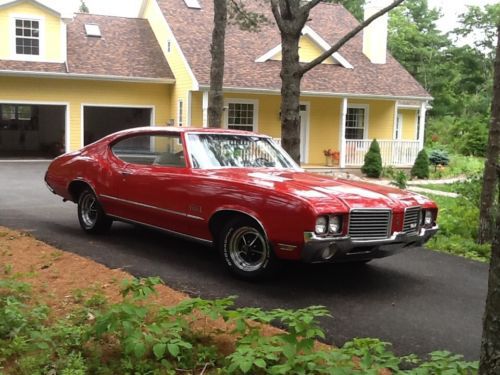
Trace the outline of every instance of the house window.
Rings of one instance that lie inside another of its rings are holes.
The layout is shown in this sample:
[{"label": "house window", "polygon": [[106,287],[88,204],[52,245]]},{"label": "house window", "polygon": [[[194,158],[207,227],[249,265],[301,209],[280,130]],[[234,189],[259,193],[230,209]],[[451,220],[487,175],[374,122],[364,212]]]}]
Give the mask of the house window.
[{"label": "house window", "polygon": [[394,135],[394,139],[397,140],[401,140],[402,138],[403,119],[403,115],[400,113],[398,113],[397,116],[395,130]]},{"label": "house window", "polygon": [[16,54],[21,55],[40,55],[40,22],[36,20],[22,19],[15,19],[15,36]]},{"label": "house window", "polygon": [[4,104],[0,106],[0,129],[7,130],[14,130],[18,129],[31,130],[37,130],[38,128],[37,113],[36,108],[28,105],[18,105]]},{"label": "house window", "polygon": [[178,99],[178,111],[177,115],[178,119],[178,126],[183,126],[183,101],[182,99]]},{"label": "house window", "polygon": [[366,108],[362,107],[348,107],[347,109],[345,129],[345,139],[365,139],[366,123]]},{"label": "house window", "polygon": [[227,127],[230,129],[250,131],[254,131],[255,119],[255,105],[252,103],[229,103],[228,106]]}]

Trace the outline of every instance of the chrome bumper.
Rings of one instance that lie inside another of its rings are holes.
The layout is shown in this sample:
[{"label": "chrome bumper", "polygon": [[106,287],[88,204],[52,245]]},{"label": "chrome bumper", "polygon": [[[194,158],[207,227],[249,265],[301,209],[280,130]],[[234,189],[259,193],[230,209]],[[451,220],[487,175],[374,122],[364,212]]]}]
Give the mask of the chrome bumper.
[{"label": "chrome bumper", "polygon": [[[431,228],[423,228],[418,232],[412,233],[396,232],[389,238],[378,240],[354,240],[350,236],[338,237],[318,237],[314,232],[304,232],[304,245],[302,253],[302,261],[313,263],[324,262],[334,262],[365,260],[384,257],[392,254],[403,248],[421,246],[437,233],[438,227],[437,225]],[[326,258],[324,258],[323,253],[328,253],[332,255]]]}]

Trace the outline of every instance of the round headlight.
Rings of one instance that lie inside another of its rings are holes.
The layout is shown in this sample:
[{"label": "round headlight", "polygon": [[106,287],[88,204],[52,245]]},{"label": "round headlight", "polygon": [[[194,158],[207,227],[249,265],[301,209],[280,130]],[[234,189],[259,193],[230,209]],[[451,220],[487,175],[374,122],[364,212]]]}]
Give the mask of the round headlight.
[{"label": "round headlight", "polygon": [[327,218],[323,216],[317,218],[315,226],[315,233],[318,234],[325,234],[327,231]]},{"label": "round headlight", "polygon": [[330,216],[329,221],[329,232],[334,234],[338,234],[340,232],[341,228],[341,218],[338,216]]},{"label": "round headlight", "polygon": [[433,218],[432,211],[428,210],[425,211],[424,221],[424,225],[428,226],[432,225]]}]

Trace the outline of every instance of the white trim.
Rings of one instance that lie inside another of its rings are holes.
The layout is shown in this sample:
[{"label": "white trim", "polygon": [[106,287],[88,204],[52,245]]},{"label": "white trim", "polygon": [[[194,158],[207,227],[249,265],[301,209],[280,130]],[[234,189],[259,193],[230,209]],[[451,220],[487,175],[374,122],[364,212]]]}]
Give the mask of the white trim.
[{"label": "white trim", "polygon": [[208,91],[203,91],[202,104],[202,124],[203,128],[209,127],[208,126]]},{"label": "white trim", "polygon": [[420,113],[420,117],[419,130],[420,128],[419,135],[419,140],[418,138],[419,144],[419,150],[423,149],[424,145],[425,126],[426,110],[426,106],[427,102],[423,101],[421,102]]},{"label": "white trim", "polygon": [[[254,104],[253,118],[254,116],[253,132],[258,132],[259,124],[259,99],[252,99],[232,98],[228,98],[224,100],[224,108],[228,107],[229,103],[236,104]],[[224,128],[228,128],[228,110],[224,110],[223,118],[224,124]]]},{"label": "white trim", "polygon": [[[167,31],[170,35],[174,44],[178,51],[182,61],[193,83],[191,90],[196,91],[200,91],[200,86],[188,62],[186,57],[183,52],[174,34],[167,21],[165,16],[162,11],[157,1],[155,0],[150,0],[153,2],[153,6],[156,6],[156,10],[160,12],[167,28]],[[168,61],[167,53],[164,54]]]},{"label": "white trim", "polygon": [[[403,126],[404,128],[403,119],[403,114],[399,112],[397,112],[396,121],[394,129],[393,140],[398,140],[396,141],[403,140]],[[400,126],[400,127],[398,126],[399,124]]]},{"label": "white trim", "polygon": [[62,17],[62,14],[58,11],[53,8],[49,7],[42,3],[34,0],[16,0],[12,1],[9,1],[0,5],[0,9],[10,7],[20,3],[26,2],[30,3],[35,6],[43,9],[59,17]]},{"label": "white trim", "polygon": [[[21,61],[52,62],[52,60],[47,60],[45,54],[45,46],[46,42],[45,31],[45,17],[39,15],[25,14],[21,14],[18,13],[14,14],[10,14],[10,28],[9,32],[10,38],[10,60]],[[38,38],[39,44],[39,55],[17,54],[16,47],[16,20],[22,20],[35,21],[39,23],[39,34]]]},{"label": "white trim", "polygon": [[[369,104],[348,103],[347,105],[346,112],[346,116],[347,114],[347,110],[350,108],[355,108],[364,109],[365,115],[363,139],[367,139],[368,138],[369,120]],[[346,123],[343,124],[346,125]]]},{"label": "white trim", "polygon": [[80,148],[84,148],[84,107],[98,107],[121,108],[134,108],[147,109],[151,109],[150,122],[150,127],[154,127],[156,122],[156,105],[132,104],[123,104],[115,103],[117,104],[109,103],[104,104],[102,103],[80,103]]},{"label": "white trim", "polygon": [[[309,96],[328,97],[341,98],[348,97],[352,98],[384,100],[416,100],[420,101],[425,100],[432,100],[434,97],[402,96],[380,95],[348,93],[337,93],[317,91],[301,91],[301,96]],[[277,95],[281,95],[281,89],[250,88],[238,87],[224,87],[224,93],[247,93],[258,94]],[[200,85],[200,89],[208,89],[210,85]]]},{"label": "white trim", "polygon": [[339,128],[340,132],[340,168],[345,168],[346,160],[346,149],[345,128],[347,111],[348,101],[347,96],[342,99],[340,110],[340,124]]},{"label": "white trim", "polygon": [[191,127],[192,125],[192,90],[188,91],[187,103],[187,107],[186,112],[187,116],[186,123],[187,127]]},{"label": "white trim", "polygon": [[[306,35],[310,37],[323,51],[328,51],[331,47],[323,38],[310,27],[306,25],[302,30],[302,35]],[[282,51],[282,46],[283,45],[279,44],[254,61],[258,63],[267,61],[273,57],[277,54]],[[338,52],[334,52],[331,56],[334,61],[335,61],[345,68],[349,69],[353,69],[353,66]]]},{"label": "white trim", "polygon": [[67,62],[67,25],[61,18],[60,22],[61,34],[61,53],[62,59],[61,57],[61,62]]},{"label": "white trim", "polygon": [[[303,163],[307,164],[309,159],[309,151],[310,129],[310,121],[311,103],[308,101],[300,101],[300,105],[306,105],[305,116],[306,121],[305,138],[300,140],[304,142],[304,154],[306,155],[302,155],[303,161]],[[303,111],[298,111],[301,112]]]},{"label": "white trim", "polygon": [[399,105],[398,101],[396,101],[394,107],[393,125],[393,139],[395,139],[395,136],[397,124],[398,111],[399,109],[398,105]]},{"label": "white trim", "polygon": [[69,152],[70,138],[70,103],[68,102],[39,101],[14,100],[5,99],[0,97],[0,104],[16,104],[23,105],[58,106],[65,106],[65,146],[65,152]]},{"label": "white trim", "polygon": [[144,83],[167,84],[174,84],[176,79],[164,78],[133,77],[125,76],[120,76],[100,75],[90,74],[68,73],[46,72],[33,72],[29,71],[25,72],[8,70],[0,70],[0,76],[17,76],[35,78],[43,78],[66,79],[94,80],[103,81],[114,81],[136,83]]}]

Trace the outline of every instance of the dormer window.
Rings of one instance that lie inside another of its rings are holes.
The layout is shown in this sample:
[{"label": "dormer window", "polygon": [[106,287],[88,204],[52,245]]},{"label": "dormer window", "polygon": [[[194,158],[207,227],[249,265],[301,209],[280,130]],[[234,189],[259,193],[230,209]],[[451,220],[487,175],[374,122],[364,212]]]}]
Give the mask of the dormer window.
[{"label": "dormer window", "polygon": [[193,9],[201,9],[201,6],[198,0],[184,0],[185,3],[188,8]]},{"label": "dormer window", "polygon": [[38,20],[24,19],[15,19],[15,46],[17,55],[25,55],[40,56],[40,23]]}]

